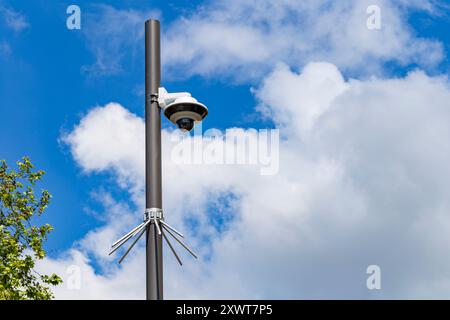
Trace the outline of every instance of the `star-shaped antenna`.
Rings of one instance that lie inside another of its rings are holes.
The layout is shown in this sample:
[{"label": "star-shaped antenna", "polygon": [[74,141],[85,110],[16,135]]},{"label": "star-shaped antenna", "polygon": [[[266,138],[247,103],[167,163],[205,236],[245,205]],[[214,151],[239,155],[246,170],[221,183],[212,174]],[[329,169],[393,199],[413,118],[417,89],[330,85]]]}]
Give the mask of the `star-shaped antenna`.
[{"label": "star-shaped antenna", "polygon": [[121,263],[129,253],[142,236],[147,230],[151,224],[155,224],[158,234],[163,236],[162,237],[166,240],[169,247],[180,265],[182,265],[182,262],[171,243],[166,235],[167,232],[173,238],[196,259],[198,258],[196,254],[181,240],[176,235],[184,239],[184,235],[172,227],[164,221],[162,208],[148,208],[145,210],[144,221],[122,237],[112,244],[109,255],[111,255],[131,239],[135,238],[134,240],[123,256],[120,258],[119,263]]}]

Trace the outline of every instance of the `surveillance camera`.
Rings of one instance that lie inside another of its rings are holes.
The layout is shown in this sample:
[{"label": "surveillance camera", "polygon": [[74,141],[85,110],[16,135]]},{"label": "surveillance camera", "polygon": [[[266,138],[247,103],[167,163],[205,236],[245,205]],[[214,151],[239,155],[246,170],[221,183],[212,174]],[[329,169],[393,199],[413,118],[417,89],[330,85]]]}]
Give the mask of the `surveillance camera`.
[{"label": "surveillance camera", "polygon": [[204,105],[200,103],[187,92],[177,93],[168,93],[164,88],[160,88],[158,101],[160,106],[164,110],[164,114],[171,122],[175,124],[181,129],[185,131],[191,131],[195,123],[200,122],[208,115],[208,108]]}]

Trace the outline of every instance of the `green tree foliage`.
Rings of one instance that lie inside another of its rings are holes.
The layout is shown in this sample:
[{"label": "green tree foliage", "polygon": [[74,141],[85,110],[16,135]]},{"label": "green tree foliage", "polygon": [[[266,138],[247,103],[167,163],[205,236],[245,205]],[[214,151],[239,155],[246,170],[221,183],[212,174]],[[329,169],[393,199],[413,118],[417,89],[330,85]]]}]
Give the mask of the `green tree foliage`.
[{"label": "green tree foliage", "polygon": [[0,299],[34,299],[47,300],[53,297],[50,286],[55,286],[62,282],[61,278],[55,274],[49,275],[41,275],[34,269],[36,261],[44,258],[46,254],[43,248],[43,244],[52,228],[49,224],[40,226],[34,225],[36,218],[42,215],[48,204],[51,196],[47,190],[42,190],[40,195],[35,195],[34,190],[36,183],[44,176],[44,171],[33,171],[33,166],[28,158],[24,157],[21,161],[17,162],[18,171],[8,168],[6,161],[0,159]]}]

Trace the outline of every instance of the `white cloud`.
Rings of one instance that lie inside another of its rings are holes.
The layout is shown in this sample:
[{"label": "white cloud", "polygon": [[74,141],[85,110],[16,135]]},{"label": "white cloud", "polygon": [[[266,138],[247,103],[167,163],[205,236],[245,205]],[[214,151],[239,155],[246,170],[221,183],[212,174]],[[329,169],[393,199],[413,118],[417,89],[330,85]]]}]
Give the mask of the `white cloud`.
[{"label": "white cloud", "polygon": [[[317,0],[299,1],[295,0],[267,1],[217,0],[209,3],[194,13],[172,23],[164,37],[163,48],[167,65],[175,67],[176,74],[192,75],[197,74],[206,76],[219,73],[240,80],[257,79],[272,69],[275,63],[282,61],[290,65],[303,65],[311,60],[330,61],[344,71],[365,75],[380,71],[384,63],[389,61],[401,64],[417,63],[427,67],[435,64],[442,59],[442,48],[439,42],[418,38],[408,25],[407,18],[408,8],[432,11],[435,7],[428,1],[418,1],[403,3],[381,0],[374,1],[364,0],[341,1]],[[378,5],[381,11],[381,30],[369,30],[365,24],[369,16],[366,12],[368,5]]]},{"label": "white cloud", "polygon": [[[140,134],[144,129],[144,125],[141,119],[116,103],[110,103],[105,106],[92,109],[86,117],[82,119],[78,127],[68,135],[63,137],[64,142],[72,146],[72,153],[74,158],[85,172],[97,171],[101,171],[106,169],[111,170],[118,174],[121,187],[129,186],[131,181],[137,184],[133,187],[140,189],[143,187],[142,183],[139,179],[144,173],[144,160],[141,156],[144,145],[144,137]],[[114,148],[105,148],[100,153],[98,147],[111,142],[114,141]],[[82,140],[84,143],[77,143]],[[129,170],[136,170],[132,172]]]},{"label": "white cloud", "polygon": [[[339,1],[323,0],[285,0],[273,1],[267,0],[216,0],[207,2],[181,17],[171,21],[162,20],[162,62],[166,78],[187,78],[193,75],[212,76],[223,76],[234,80],[255,82],[265,76],[280,60],[289,65],[304,65],[311,61],[330,61],[347,73],[361,75],[382,74],[385,62],[392,62],[400,65],[417,64],[425,68],[432,68],[442,60],[443,54],[442,44],[436,40],[419,38],[408,24],[408,17],[411,10],[417,10],[439,15],[441,11],[442,2],[421,0],[412,1],[364,0]],[[126,61],[133,65],[133,58],[143,60],[143,26],[146,19],[160,17],[159,12],[142,12],[135,10],[122,10],[107,6],[98,6],[96,11],[88,14],[84,32],[89,48],[95,56],[96,62],[93,67],[86,69],[97,74],[114,74],[121,71]],[[368,5],[378,5],[381,10],[381,30],[369,30],[366,23],[369,16],[366,12]]]},{"label": "white cloud", "polygon": [[[131,209],[125,204],[116,202],[107,194],[101,194],[96,198],[103,204],[105,212],[103,216],[105,220],[105,225],[86,234],[84,238],[74,243],[73,248],[64,253],[56,259],[47,259],[38,263],[37,267],[45,273],[56,273],[64,278],[64,283],[54,289],[57,299],[138,299],[145,295],[145,287],[138,273],[142,271],[142,266],[145,261],[142,254],[130,254],[125,263],[123,269],[119,269],[114,256],[108,256],[109,246],[121,232],[133,228],[136,221]],[[129,279],[129,274],[137,275],[134,279]],[[74,282],[79,280],[79,286],[74,287]]]},{"label": "white cloud", "polygon": [[[254,92],[260,103],[259,109],[270,113],[278,122],[284,139],[280,145],[280,170],[277,176],[261,176],[258,169],[250,166],[201,166],[175,165],[170,158],[171,147],[170,132],[163,131],[164,207],[167,221],[182,230],[202,258],[195,262],[183,255],[185,266],[179,268],[166,247],[166,298],[446,298],[449,293],[450,262],[448,258],[450,222],[450,174],[447,169],[450,156],[449,117],[450,82],[445,77],[430,77],[419,71],[397,79],[345,80],[333,64],[313,62],[298,73],[280,64]],[[120,186],[131,193],[134,205],[142,212],[143,150],[143,121],[116,103],[90,111],[66,139],[78,164],[85,170],[93,172],[110,171]],[[61,273],[68,264],[76,263],[82,267],[84,278],[81,292],[58,288],[58,298],[144,298],[143,281],[144,263],[142,246],[120,269],[104,255],[107,244],[141,218],[141,213],[107,200],[115,212],[102,229],[91,231],[71,255],[55,260],[48,259],[44,266],[48,272],[58,269]],[[372,264],[380,265],[382,273],[382,291],[375,292],[366,289],[366,267]],[[95,274],[87,256],[101,261],[104,274]],[[217,219],[228,218],[225,231],[214,227]],[[121,226],[121,211],[127,224]],[[237,196],[228,206],[231,193]]]},{"label": "white cloud", "polygon": [[[291,129],[287,135],[298,133],[305,133],[312,130],[315,123],[321,115],[327,111],[336,98],[344,93],[348,88],[340,72],[334,65],[327,63],[311,63],[304,68],[301,75],[289,72],[289,66],[280,63],[275,70],[267,77],[263,81],[260,89],[255,92],[258,99],[264,103],[258,106],[258,110],[266,117],[272,119],[275,123],[283,125],[289,124]],[[300,89],[298,91],[292,90],[292,86]]]}]

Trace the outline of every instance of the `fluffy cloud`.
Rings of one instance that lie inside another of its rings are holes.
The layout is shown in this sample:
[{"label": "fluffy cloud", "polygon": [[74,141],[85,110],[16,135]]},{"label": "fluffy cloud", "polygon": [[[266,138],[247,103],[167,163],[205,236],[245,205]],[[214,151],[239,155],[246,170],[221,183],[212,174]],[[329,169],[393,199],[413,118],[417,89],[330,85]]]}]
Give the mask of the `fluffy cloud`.
[{"label": "fluffy cloud", "polygon": [[[144,129],[144,124],[140,118],[132,114],[117,103],[111,103],[103,107],[99,107],[92,109],[86,117],[82,119],[78,127],[70,134],[63,137],[64,142],[72,146],[72,153],[74,158],[85,172],[111,170],[118,174],[119,183],[122,187],[131,186],[142,190],[143,185],[139,179],[144,173],[144,159],[142,156],[142,152],[144,145],[144,136],[140,134]],[[114,141],[114,148],[105,149],[99,153],[98,146],[109,142],[107,141]],[[83,144],[78,142],[83,140]]]},{"label": "fluffy cloud", "polygon": [[[439,14],[442,2],[422,0],[411,1],[365,0],[338,1],[324,0],[281,0],[276,2],[268,0],[214,0],[198,6],[195,11],[186,13],[183,17],[170,21],[162,20],[162,47],[164,74],[170,78],[188,77],[193,75],[212,76],[223,76],[238,81],[256,81],[270,72],[279,60],[291,65],[304,65],[311,61],[330,61],[345,72],[364,76],[383,72],[383,65],[387,62],[403,65],[417,64],[425,68],[433,67],[441,61],[443,54],[442,44],[434,40],[417,37],[407,22],[410,10]],[[160,13],[116,9],[110,6],[99,6],[86,17],[87,24],[83,27],[88,46],[96,58],[93,70],[101,74],[113,74],[120,71],[125,57],[129,62],[134,58],[142,60],[143,44],[143,24],[146,19],[159,17]],[[366,23],[371,14],[367,9],[371,5],[379,6],[381,15],[381,30],[369,30]]]},{"label": "fluffy cloud", "polygon": [[[187,74],[206,75],[219,72],[238,78],[257,77],[271,69],[276,62],[281,60],[291,65],[303,65],[306,61],[317,60],[331,61],[343,70],[367,75],[381,68],[384,62],[391,61],[401,64],[420,63],[428,66],[440,61],[442,55],[441,44],[429,40],[417,38],[410,29],[403,14],[409,9],[430,10],[435,7],[430,1],[420,1],[395,3],[391,1],[380,0],[374,1],[359,0],[340,2],[324,0],[298,1],[294,0],[272,1],[225,1],[217,0],[193,14],[172,24],[166,35],[165,49],[167,62],[176,66],[179,74],[179,67],[185,67]],[[381,30],[369,30],[367,23],[369,16],[367,8],[374,5],[380,7],[381,21]]]},{"label": "fluffy cloud", "polygon": [[[201,257],[197,262],[183,255],[184,267],[179,268],[166,247],[166,298],[445,298],[449,295],[450,262],[448,258],[450,223],[450,173],[446,170],[450,156],[449,117],[450,82],[444,77],[430,77],[420,71],[395,79],[345,80],[336,66],[328,63],[311,63],[299,73],[280,63],[253,92],[259,101],[258,110],[273,117],[278,124],[283,138],[280,144],[280,172],[275,176],[261,176],[258,169],[248,165],[203,165],[200,172],[198,166],[175,164],[172,157],[174,142],[169,131],[163,131],[164,207],[167,221],[182,230]],[[58,298],[144,298],[142,279],[144,265],[142,244],[122,267],[118,267],[105,253],[107,244],[141,219],[143,168],[143,121],[118,104],[110,104],[90,111],[66,138],[76,161],[87,172],[109,172],[123,189],[130,193],[132,201],[129,205],[114,202],[107,196],[102,200],[113,214],[100,229],[91,232],[75,246],[73,251],[57,260],[48,259],[42,267],[48,272],[57,270],[64,275],[67,267],[73,263],[82,269],[82,290],[69,290],[64,285],[57,289]],[[382,273],[382,290],[375,292],[366,289],[366,267],[372,264],[380,265]],[[94,262],[101,265],[99,275],[92,266]]]},{"label": "fluffy cloud", "polygon": [[[312,130],[315,123],[322,114],[326,112],[334,100],[345,92],[348,87],[338,69],[333,64],[311,64],[306,66],[303,70],[301,75],[289,72],[289,67],[284,64],[279,64],[275,70],[262,82],[261,88],[255,91],[257,97],[261,102],[257,109],[267,118],[269,118],[279,125],[281,125],[285,128],[289,125],[289,133],[285,132],[285,135],[300,133],[304,134]],[[292,87],[298,88],[300,90],[292,90]]]}]

